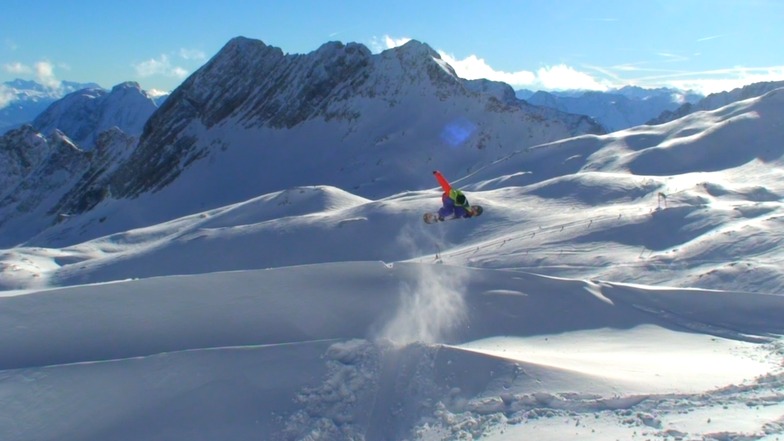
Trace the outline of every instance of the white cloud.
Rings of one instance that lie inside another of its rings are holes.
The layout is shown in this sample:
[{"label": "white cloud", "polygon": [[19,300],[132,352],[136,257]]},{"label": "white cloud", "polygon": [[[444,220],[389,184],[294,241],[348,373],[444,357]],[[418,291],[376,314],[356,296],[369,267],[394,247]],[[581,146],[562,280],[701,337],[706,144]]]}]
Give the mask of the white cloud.
[{"label": "white cloud", "polygon": [[58,88],[60,85],[60,80],[57,79],[54,74],[54,67],[51,62],[45,61],[40,61],[34,64],[34,68],[37,80],[42,84],[48,87],[53,88]]},{"label": "white cloud", "polygon": [[672,53],[668,52],[661,52],[657,53],[657,55],[662,58],[663,58],[665,62],[677,62],[688,61],[689,57],[679,54]]},{"label": "white cloud", "polygon": [[183,78],[183,79],[187,76],[189,72],[185,69],[180,67],[173,67],[170,72],[171,76],[173,76],[177,78]]},{"label": "white cloud", "polygon": [[627,79],[622,83],[629,84],[635,84],[642,87],[669,87],[684,90],[691,90],[706,95],[719,92],[728,91],[758,82],[784,81],[784,65],[764,68],[749,68],[741,67],[695,72],[676,72],[659,75],[642,76]]},{"label": "white cloud", "polygon": [[10,103],[16,99],[15,95],[11,89],[1,84],[0,85],[0,109],[4,108]]},{"label": "white cloud", "polygon": [[634,72],[643,70],[643,69],[633,64],[620,64],[622,65],[617,65],[611,68],[613,70],[629,72]]},{"label": "white cloud", "polygon": [[[540,67],[534,71],[523,70],[508,72],[495,69],[483,59],[473,54],[461,59],[442,50],[438,50],[442,59],[452,66],[458,76],[465,79],[486,79],[508,83],[513,89],[550,90],[594,90],[603,91],[628,85],[635,85],[647,88],[669,87],[685,90],[692,90],[706,95],[712,93],[730,90],[757,82],[784,80],[784,66],[765,68],[736,68],[702,72],[678,72],[671,70],[655,70],[647,66],[654,62],[642,62],[619,64],[611,67],[583,66],[583,70],[564,64]],[[371,50],[376,53],[405,44],[412,39],[407,37],[397,38],[385,35],[381,38],[374,37],[370,44]],[[686,61],[689,57],[670,52],[658,52],[659,62]],[[703,38],[702,41],[722,37],[718,35]]]},{"label": "white cloud", "polygon": [[394,38],[388,35],[384,35],[383,37],[373,37],[368,45],[373,53],[378,53],[385,50],[401,46],[412,40],[412,39],[408,37]]},{"label": "white cloud", "polygon": [[606,90],[611,87],[607,81],[598,79],[587,73],[577,70],[572,67],[562,64],[540,68],[534,72],[523,70],[512,72],[499,71],[490,66],[485,60],[474,55],[470,55],[462,60],[440,50],[441,57],[454,68],[459,77],[471,80],[483,78],[507,83],[515,89],[527,88],[537,90],[568,90],[573,89],[596,90]]},{"label": "white cloud", "polygon": [[35,63],[32,67],[19,62],[14,62],[3,65],[3,69],[7,72],[15,75],[26,76],[33,74],[37,82],[47,87],[57,89],[60,85],[61,81],[56,78],[54,71],[54,65],[48,61],[40,61]]},{"label": "white cloud", "polygon": [[405,37],[395,39],[387,35],[387,36],[384,37],[386,46],[388,48],[392,48],[396,47],[401,46],[411,41],[411,38]]},{"label": "white cloud", "polygon": [[514,88],[529,87],[537,83],[537,78],[535,74],[529,71],[505,72],[493,69],[485,60],[480,58],[475,55],[471,55],[461,60],[457,59],[452,55],[439,50],[442,59],[452,66],[459,77],[471,80],[476,79],[488,79],[494,81],[500,81],[509,84]]},{"label": "white cloud", "polygon": [[181,67],[172,65],[167,55],[163,54],[156,59],[151,59],[138,63],[133,66],[140,77],[147,77],[159,75],[163,76],[180,78],[184,78],[188,75],[188,71]]},{"label": "white cloud", "polygon": [[148,95],[154,98],[160,98],[158,97],[169,95],[170,93],[169,91],[165,91],[153,88],[146,91]]},{"label": "white cloud", "polygon": [[[604,90],[608,89],[608,85],[586,73],[564,65],[541,68],[535,72],[524,70],[509,72],[496,70],[483,59],[473,54],[463,59],[458,59],[453,55],[441,50],[437,50],[442,59],[452,66],[458,76],[467,80],[482,79],[504,82],[516,89],[524,88],[541,89],[577,89]],[[407,37],[395,38],[385,34],[382,38],[373,38],[370,45],[372,50],[376,52],[400,46],[412,39]]]},{"label": "white cloud", "polygon": [[671,78],[663,79],[664,83],[669,86],[685,90],[693,90],[706,95],[739,88],[751,84],[761,82],[784,81],[784,66],[778,66],[766,68],[737,68],[688,74],[692,78]]},{"label": "white cloud", "polygon": [[19,62],[11,62],[13,63],[8,63],[3,66],[4,70],[9,73],[19,75],[32,73],[32,68]]},{"label": "white cloud", "polygon": [[206,55],[203,51],[192,49],[181,48],[179,51],[179,55],[182,59],[187,60],[194,60],[201,61],[206,59]]},{"label": "white cloud", "polygon": [[718,35],[714,35],[701,38],[700,38],[695,41],[700,42],[708,41],[724,37],[724,35],[720,34]]},{"label": "white cloud", "polygon": [[550,66],[538,69],[536,75],[537,81],[544,89],[555,90],[582,89],[580,90],[597,90],[604,91],[611,88],[609,84],[605,81],[598,80],[592,76],[584,72],[579,71],[569,66],[562,64],[554,66]]}]

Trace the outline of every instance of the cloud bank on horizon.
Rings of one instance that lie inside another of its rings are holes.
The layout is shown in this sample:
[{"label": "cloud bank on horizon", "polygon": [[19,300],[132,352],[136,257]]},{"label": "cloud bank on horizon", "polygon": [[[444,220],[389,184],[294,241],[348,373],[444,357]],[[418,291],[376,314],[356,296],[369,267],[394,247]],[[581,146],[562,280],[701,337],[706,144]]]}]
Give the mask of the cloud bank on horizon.
[{"label": "cloud bank on horizon", "polygon": [[[644,67],[644,63],[629,64],[607,67],[583,66],[583,70],[564,64],[541,67],[535,71],[524,70],[512,72],[507,72],[495,69],[482,58],[473,54],[461,59],[442,49],[436,49],[442,59],[452,66],[459,77],[471,80],[483,78],[507,83],[515,89],[544,90],[584,90],[605,91],[630,85],[646,88],[667,87],[683,90],[690,90],[706,95],[739,88],[752,83],[771,81],[781,81],[784,77],[784,65],[780,66],[754,68],[740,67],[698,72],[656,72],[650,75],[641,75],[651,71]],[[380,38],[374,38],[370,45],[372,50],[376,52],[400,46],[413,39],[408,37],[396,38],[386,35]],[[678,57],[672,54],[661,53],[660,56],[667,58]],[[720,36],[712,36],[705,39],[714,39]]]},{"label": "cloud bank on horizon", "polygon": [[[6,63],[3,68],[6,72],[22,76],[28,76],[32,75],[38,82],[47,87],[56,88],[60,86],[60,80],[57,79],[54,73],[55,68],[54,64],[47,60],[41,60],[30,66],[24,64],[19,62]],[[62,65],[61,67],[67,70],[67,66]]]},{"label": "cloud bank on horizon", "polygon": [[[135,80],[156,77],[156,76],[172,78],[182,81],[193,72],[182,66],[180,62],[184,61],[202,63],[209,59],[203,51],[196,49],[182,48],[171,54],[164,53],[152,58],[131,64],[136,76]],[[57,65],[47,60],[40,60],[32,65],[28,65],[17,61],[4,64],[2,70],[10,74],[25,78],[30,78],[48,88],[53,89],[59,89],[62,81],[55,73],[55,68],[62,70],[70,70],[68,66],[63,64]],[[4,107],[15,99],[13,92],[0,83],[0,108]],[[169,93],[166,91],[152,89],[147,91],[154,95]]]}]

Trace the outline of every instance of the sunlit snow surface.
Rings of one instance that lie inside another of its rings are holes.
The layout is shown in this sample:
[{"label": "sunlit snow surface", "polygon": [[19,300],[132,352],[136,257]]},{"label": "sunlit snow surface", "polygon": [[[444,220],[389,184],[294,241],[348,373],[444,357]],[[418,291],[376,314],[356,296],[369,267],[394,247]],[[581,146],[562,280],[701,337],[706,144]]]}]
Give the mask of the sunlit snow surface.
[{"label": "sunlit snow surface", "polygon": [[[0,367],[0,400],[4,410],[0,425],[1,439],[219,439],[255,439],[262,434],[270,439],[435,439],[516,436],[540,429],[557,440],[576,434],[640,433],[664,437],[669,429],[700,436],[717,428],[738,433],[761,433],[778,424],[774,409],[782,407],[781,345],[775,335],[783,329],[777,318],[784,312],[784,297],[756,294],[646,288],[558,279],[513,271],[477,270],[442,265],[347,262],[275,269],[164,277],[41,291],[0,298]],[[683,415],[701,413],[717,422],[698,424]],[[727,307],[715,311],[711,296]]]},{"label": "sunlit snow surface", "polygon": [[595,377],[595,382],[613,385],[615,389],[630,393],[696,393],[758,377],[777,367],[777,363],[764,358],[767,353],[754,344],[699,334],[669,330],[655,326],[645,325],[625,331],[607,329],[571,332],[547,336],[525,337],[495,337],[461,344],[461,348],[481,353]]},{"label": "sunlit snow surface", "polygon": [[[781,93],[659,126],[641,127],[601,137],[577,138],[524,151],[456,180],[485,211],[482,218],[424,226],[421,215],[440,206],[438,189],[413,190],[374,200],[331,186],[296,187],[159,223],[143,224],[143,213],[165,208],[178,194],[146,195],[136,201],[98,207],[84,219],[69,219],[38,238],[37,244],[0,251],[0,440],[448,440],[784,439],[784,320],[781,196],[784,192],[779,130],[770,120],[781,113]],[[73,239],[94,233],[94,229],[119,230],[82,241]]]}]

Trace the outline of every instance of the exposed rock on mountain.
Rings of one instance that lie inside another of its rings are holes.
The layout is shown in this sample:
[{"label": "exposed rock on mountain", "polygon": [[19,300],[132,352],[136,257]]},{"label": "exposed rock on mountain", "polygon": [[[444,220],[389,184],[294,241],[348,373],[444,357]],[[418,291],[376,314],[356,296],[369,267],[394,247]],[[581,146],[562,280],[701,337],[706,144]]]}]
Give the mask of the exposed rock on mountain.
[{"label": "exposed rock on mountain", "polygon": [[105,192],[91,190],[79,191],[78,182],[86,177],[110,171],[129,155],[137,140],[115,127],[100,134],[92,151],[81,150],[73,141],[57,129],[47,138],[27,124],[0,137],[0,170],[4,171],[0,178],[0,231],[13,231],[17,234],[3,234],[0,240],[0,246],[9,246],[17,242],[17,237],[26,238],[67,217],[71,213],[60,210],[69,200],[66,196],[69,192],[81,194],[79,203],[70,204],[84,212],[108,196]]}]

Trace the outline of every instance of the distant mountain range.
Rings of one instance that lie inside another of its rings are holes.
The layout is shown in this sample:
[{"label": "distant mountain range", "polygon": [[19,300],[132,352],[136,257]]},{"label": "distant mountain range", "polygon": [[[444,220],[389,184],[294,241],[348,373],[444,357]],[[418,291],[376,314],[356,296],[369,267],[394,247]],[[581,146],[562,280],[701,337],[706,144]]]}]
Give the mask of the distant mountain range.
[{"label": "distant mountain range", "polygon": [[[0,135],[12,129],[17,128],[24,124],[32,122],[55,102],[74,92],[87,89],[92,90],[94,95],[100,93],[99,91],[108,92],[95,83],[81,83],[66,81],[62,81],[58,88],[52,88],[30,80],[17,79],[0,84],[0,89],[6,97],[10,97],[4,106],[0,105]],[[168,95],[151,97],[158,106]]]},{"label": "distant mountain range", "polygon": [[3,91],[5,96],[10,98],[5,106],[0,107],[0,134],[4,133],[9,130],[30,122],[41,113],[48,108],[51,104],[69,93],[86,88],[100,87],[93,83],[78,83],[63,81],[58,89],[49,88],[36,82],[18,79],[13,81],[6,82],[0,85],[0,91]]},{"label": "distant mountain range", "polygon": [[527,101],[531,104],[548,107],[571,113],[587,115],[593,118],[610,132],[624,129],[644,124],[666,112],[674,111],[684,104],[696,103],[705,96],[692,92],[685,92],[669,88],[646,89],[638,87],[627,86],[622,88],[605,92],[591,91],[578,91],[552,92],[521,90],[516,91],[516,96]]},{"label": "distant mountain range", "polygon": [[647,89],[629,86],[605,92],[589,91],[570,91],[554,92],[519,90],[515,92],[517,97],[525,100],[531,104],[560,110],[565,112],[590,116],[603,126],[609,132],[621,130],[644,124],[657,125],[678,119],[698,111],[714,110],[731,103],[745,99],[757,97],[784,86],[784,81],[778,82],[760,82],[725,92],[715,93],[706,97],[700,94],[667,88]]},{"label": "distant mountain range", "polygon": [[84,150],[92,150],[101,134],[115,126],[127,134],[138,138],[141,134],[145,123],[158,107],[154,99],[139,87],[139,83],[127,82],[115,86],[110,92],[100,88],[89,88],[70,93],[50,106],[33,120],[32,127],[46,136],[58,130],[65,134],[70,140]]},{"label": "distant mountain range", "polygon": [[737,88],[730,91],[712,94],[695,103],[685,103],[681,106],[673,111],[666,111],[657,117],[648,122],[650,124],[659,124],[664,123],[678,119],[695,112],[700,111],[714,110],[734,102],[763,95],[771,91],[784,87],[784,81],[777,82],[765,82],[755,83],[741,88]]}]

